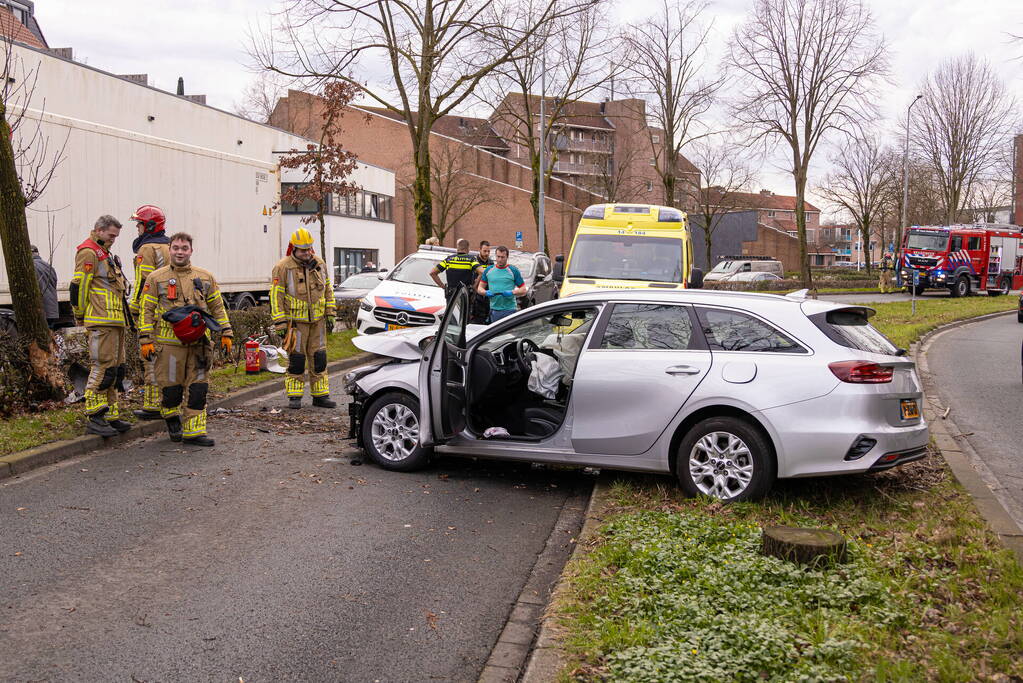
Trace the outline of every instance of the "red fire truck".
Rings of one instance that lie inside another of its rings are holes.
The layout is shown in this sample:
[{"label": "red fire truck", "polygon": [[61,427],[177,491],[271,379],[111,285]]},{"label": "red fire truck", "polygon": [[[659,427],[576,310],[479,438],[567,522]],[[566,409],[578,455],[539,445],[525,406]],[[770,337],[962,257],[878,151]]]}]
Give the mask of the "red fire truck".
[{"label": "red fire truck", "polygon": [[915,273],[919,273],[919,284],[915,285],[917,295],[926,289],[945,288],[955,297],[966,296],[975,291],[987,291],[990,296],[1004,294],[1023,285],[1021,270],[1023,258],[1023,234],[1014,226],[955,225],[951,226],[914,226],[907,229],[902,243],[902,255],[897,269],[898,284],[913,288]]}]

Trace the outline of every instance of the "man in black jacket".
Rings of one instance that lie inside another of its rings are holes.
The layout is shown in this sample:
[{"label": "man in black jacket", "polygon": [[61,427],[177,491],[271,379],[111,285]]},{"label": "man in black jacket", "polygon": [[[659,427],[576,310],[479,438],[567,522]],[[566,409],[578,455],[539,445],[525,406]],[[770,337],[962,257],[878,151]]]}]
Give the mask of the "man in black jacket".
[{"label": "man in black jacket", "polygon": [[58,301],[56,288],[58,279],[55,271],[52,265],[42,259],[37,247],[33,245],[31,249],[33,256],[34,265],[42,297],[43,309],[49,328],[54,329],[59,317]]}]

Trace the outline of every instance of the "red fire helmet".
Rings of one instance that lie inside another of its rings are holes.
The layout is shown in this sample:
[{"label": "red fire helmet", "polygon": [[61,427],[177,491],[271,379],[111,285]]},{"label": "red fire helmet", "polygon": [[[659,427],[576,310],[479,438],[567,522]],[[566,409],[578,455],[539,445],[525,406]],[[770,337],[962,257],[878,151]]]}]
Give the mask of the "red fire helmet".
[{"label": "red fire helmet", "polygon": [[176,337],[183,343],[188,344],[197,341],[206,333],[207,327],[206,323],[202,315],[199,311],[193,311],[172,325],[173,331]]},{"label": "red fire helmet", "polygon": [[143,223],[146,232],[158,232],[164,230],[166,218],[164,212],[158,207],[151,205],[143,205],[132,214],[130,220]]}]

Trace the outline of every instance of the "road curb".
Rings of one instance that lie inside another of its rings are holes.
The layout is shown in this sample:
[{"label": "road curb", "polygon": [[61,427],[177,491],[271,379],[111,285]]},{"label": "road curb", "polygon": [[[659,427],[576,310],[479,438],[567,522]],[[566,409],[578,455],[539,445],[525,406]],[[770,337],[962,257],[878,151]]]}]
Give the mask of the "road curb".
[{"label": "road curb", "polygon": [[[588,493],[577,493],[567,499],[550,534],[509,614],[504,627],[485,664],[478,679],[478,683],[515,683],[520,680],[528,680],[529,671],[539,651],[547,649],[552,641],[546,628],[546,612],[562,580],[564,567],[575,556],[589,520],[598,481]],[[584,511],[582,504],[588,495],[589,499]],[[548,676],[538,680],[550,681],[553,676]],[[566,549],[574,544],[570,553]]]},{"label": "road curb", "polygon": [[1023,566],[1023,530],[1010,514],[997,493],[989,483],[994,477],[953,419],[944,414],[950,407],[941,404],[933,377],[930,372],[926,354],[931,343],[943,333],[955,328],[1016,312],[1007,311],[947,324],[929,332],[917,343],[913,345],[913,354],[917,362],[927,399],[924,410],[934,443],[957,480],[970,495],[976,507],[990,529],[1004,546],[1013,552],[1018,562]]},{"label": "road curb", "polygon": [[[90,435],[59,441],[0,457],[0,480],[23,474],[33,469],[105,448],[118,446],[165,431],[166,427],[161,419],[137,424],[126,434],[106,439]],[[210,408],[229,408],[283,389],[283,380],[269,380],[232,393],[211,403]],[[328,364],[327,373],[333,373],[359,366],[372,358],[372,354],[361,353],[355,356]]]}]

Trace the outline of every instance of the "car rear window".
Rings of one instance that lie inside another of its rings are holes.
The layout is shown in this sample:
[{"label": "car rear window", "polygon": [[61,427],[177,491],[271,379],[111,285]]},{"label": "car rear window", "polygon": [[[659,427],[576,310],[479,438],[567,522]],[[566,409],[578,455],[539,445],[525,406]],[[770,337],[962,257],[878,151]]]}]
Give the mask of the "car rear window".
[{"label": "car rear window", "polygon": [[844,309],[832,311],[811,316],[811,321],[831,339],[842,346],[868,352],[897,356],[901,350],[869,323],[867,312],[861,309]]}]

